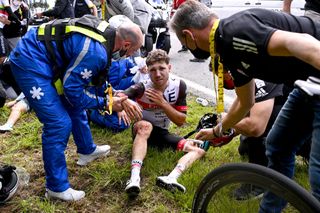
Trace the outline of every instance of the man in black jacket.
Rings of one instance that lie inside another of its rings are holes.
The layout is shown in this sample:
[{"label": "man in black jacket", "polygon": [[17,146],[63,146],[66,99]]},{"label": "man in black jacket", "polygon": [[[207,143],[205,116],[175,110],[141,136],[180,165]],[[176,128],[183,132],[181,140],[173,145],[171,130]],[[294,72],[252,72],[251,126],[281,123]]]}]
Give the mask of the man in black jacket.
[{"label": "man in black jacket", "polygon": [[60,19],[67,18],[74,18],[74,10],[70,1],[71,0],[58,0],[55,2],[55,6],[53,8],[43,12],[38,13],[35,15],[39,18],[43,16],[52,17]]}]

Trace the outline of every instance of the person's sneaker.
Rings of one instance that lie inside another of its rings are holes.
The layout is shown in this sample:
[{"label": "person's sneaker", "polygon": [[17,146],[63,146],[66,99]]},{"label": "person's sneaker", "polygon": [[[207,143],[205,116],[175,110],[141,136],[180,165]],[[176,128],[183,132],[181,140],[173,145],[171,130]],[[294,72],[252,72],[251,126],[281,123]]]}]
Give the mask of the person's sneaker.
[{"label": "person's sneaker", "polygon": [[241,186],[233,191],[233,196],[235,199],[241,201],[239,200],[257,199],[262,197],[264,192],[264,191],[261,187],[255,186],[251,184],[242,184]]},{"label": "person's sneaker", "polygon": [[13,129],[10,125],[6,124],[5,124],[1,126],[0,127],[0,133],[3,133],[12,131]]},{"label": "person's sneaker", "polygon": [[85,192],[83,191],[75,190],[71,188],[68,188],[68,189],[62,192],[54,192],[48,189],[46,189],[45,197],[48,199],[59,199],[65,201],[76,201],[81,199],[85,197]]},{"label": "person's sneaker", "polygon": [[126,192],[129,196],[130,197],[134,197],[138,196],[138,195],[140,192],[140,178],[137,178],[132,180],[133,179],[128,180],[126,186],[125,190]]},{"label": "person's sneaker", "polygon": [[79,154],[79,160],[77,162],[78,165],[83,166],[87,165],[87,164],[96,159],[100,157],[105,156],[110,153],[110,146],[108,145],[104,145],[100,146],[96,146],[96,148],[94,152],[90,154],[86,155],[82,154]]},{"label": "person's sneaker", "polygon": [[168,177],[169,176],[158,176],[156,180],[156,185],[160,187],[164,188],[170,191],[175,192],[177,190],[178,190],[184,193],[186,190],[186,189],[182,184],[178,183],[176,179]]},{"label": "person's sneaker", "polygon": [[185,52],[189,51],[187,50],[189,49],[185,46],[181,46],[183,47],[179,50],[178,49],[178,53]]}]

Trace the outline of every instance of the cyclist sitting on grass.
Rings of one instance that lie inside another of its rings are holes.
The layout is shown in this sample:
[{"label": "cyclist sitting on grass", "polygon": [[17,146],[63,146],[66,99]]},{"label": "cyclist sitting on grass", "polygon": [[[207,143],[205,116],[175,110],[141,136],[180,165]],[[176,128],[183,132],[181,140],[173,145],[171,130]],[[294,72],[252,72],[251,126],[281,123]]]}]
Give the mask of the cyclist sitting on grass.
[{"label": "cyclist sitting on grass", "polygon": [[124,94],[131,98],[136,98],[143,109],[143,120],[136,122],[133,126],[133,130],[134,140],[132,150],[131,177],[127,184],[125,191],[131,196],[135,196],[139,194],[140,190],[140,172],[147,150],[148,145],[160,148],[171,148],[175,150],[187,152],[179,161],[177,165],[168,176],[161,176],[157,178],[157,185],[165,188],[169,190],[177,190],[185,192],[185,187],[177,181],[182,172],[196,160],[205,155],[205,150],[199,147],[194,143],[172,134],[167,130],[171,121],[178,126],[184,125],[186,118],[187,109],[186,102],[186,85],[184,81],[171,77],[170,74],[171,65],[169,63],[169,58],[166,52],[158,49],[153,51],[148,54],[146,61],[149,73],[150,80],[132,86],[119,95]]}]

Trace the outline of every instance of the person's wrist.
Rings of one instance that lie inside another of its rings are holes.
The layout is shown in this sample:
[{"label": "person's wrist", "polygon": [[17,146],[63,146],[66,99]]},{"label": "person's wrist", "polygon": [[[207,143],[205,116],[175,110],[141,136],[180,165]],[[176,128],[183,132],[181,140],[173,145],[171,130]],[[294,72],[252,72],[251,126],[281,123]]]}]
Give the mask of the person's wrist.
[{"label": "person's wrist", "polygon": [[214,127],[212,128],[213,136],[216,138],[220,137],[219,136],[216,132],[216,127]]},{"label": "person's wrist", "polygon": [[158,105],[159,107],[163,108],[167,105],[170,105],[167,101],[163,99],[162,101],[161,99]]}]

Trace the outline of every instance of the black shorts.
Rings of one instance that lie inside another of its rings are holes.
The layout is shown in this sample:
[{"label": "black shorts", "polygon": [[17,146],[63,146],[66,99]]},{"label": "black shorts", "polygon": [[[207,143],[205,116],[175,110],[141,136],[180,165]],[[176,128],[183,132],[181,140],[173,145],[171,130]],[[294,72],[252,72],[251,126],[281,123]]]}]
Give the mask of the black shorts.
[{"label": "black shorts", "polygon": [[[173,150],[177,150],[177,146],[180,141],[184,139],[171,133],[166,129],[161,128],[159,127],[153,126],[153,129],[147,141],[148,145],[149,146],[156,147],[161,149],[168,148],[172,148]],[[133,138],[134,140],[136,134],[133,130],[132,133]]]}]

